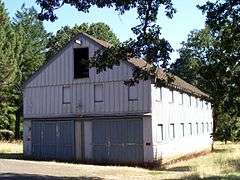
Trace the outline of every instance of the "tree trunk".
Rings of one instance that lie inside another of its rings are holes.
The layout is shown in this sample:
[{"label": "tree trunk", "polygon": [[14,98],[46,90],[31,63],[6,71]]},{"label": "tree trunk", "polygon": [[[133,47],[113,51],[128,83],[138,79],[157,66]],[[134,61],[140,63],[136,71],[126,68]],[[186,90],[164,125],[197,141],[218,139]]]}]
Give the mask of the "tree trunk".
[{"label": "tree trunk", "polygon": [[212,152],[214,149],[214,142],[215,138],[216,134],[215,136],[216,132],[216,130],[218,118],[218,112],[216,108],[217,107],[213,107],[213,113],[212,111],[213,115],[213,125],[212,136],[213,140],[212,147]]},{"label": "tree trunk", "polygon": [[15,113],[16,118],[15,125],[15,139],[18,140],[20,139],[20,127],[21,113],[21,109],[19,108]]}]

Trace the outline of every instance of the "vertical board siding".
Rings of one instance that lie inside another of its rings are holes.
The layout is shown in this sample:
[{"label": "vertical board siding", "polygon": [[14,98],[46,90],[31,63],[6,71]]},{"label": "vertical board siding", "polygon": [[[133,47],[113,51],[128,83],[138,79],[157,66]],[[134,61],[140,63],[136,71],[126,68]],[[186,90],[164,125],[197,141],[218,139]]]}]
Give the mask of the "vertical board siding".
[{"label": "vertical board siding", "polygon": [[121,82],[115,81],[117,82],[107,82],[103,83],[103,102],[94,102],[94,83],[87,83],[75,84],[71,86],[71,103],[67,104],[63,104],[62,96],[63,86],[52,86],[40,87],[28,88],[25,90],[24,103],[24,113],[25,117],[33,117],[58,116],[62,115],[83,114],[102,114],[125,113],[132,113],[147,112],[151,109],[149,108],[151,99],[150,96],[150,92],[147,92],[148,82],[144,82],[138,85],[138,100],[129,101],[128,96],[128,87]]},{"label": "vertical board siding", "polygon": [[[142,81],[137,85],[138,101],[128,101],[128,88],[123,82],[132,76],[132,68],[128,63],[123,63],[119,66],[115,66],[111,69],[97,74],[95,68],[91,68],[89,72],[89,78],[77,79],[73,79],[73,48],[80,46],[77,44],[72,44],[61,54],[44,69],[25,87],[24,98],[24,114],[25,118],[39,117],[65,116],[76,114],[103,114],[149,112],[151,108],[151,96],[150,81]],[[94,84],[98,83],[103,83],[104,93],[104,101],[98,104],[94,103]],[[80,37],[83,47],[89,47],[90,57],[94,56],[94,52],[100,48],[97,44],[86,38]],[[71,88],[71,104],[62,104],[62,89],[64,85],[69,85]]]},{"label": "vertical board siding", "polygon": [[[152,123],[153,141],[154,157],[157,159],[165,159],[176,156],[185,154],[198,152],[202,150],[205,150],[211,147],[212,140],[210,136],[211,132],[206,133],[202,134],[196,134],[196,122],[200,123],[199,124],[199,133],[201,130],[201,123],[204,122],[205,127],[207,122],[209,123],[213,121],[212,116],[212,109],[205,106],[202,108],[200,102],[197,108],[195,102],[196,98],[192,96],[192,103],[190,107],[189,99],[188,95],[184,94],[183,96],[184,100],[182,105],[181,100],[181,95],[178,91],[174,91],[174,103],[170,103],[171,95],[171,91],[166,88],[162,88],[162,101],[156,101],[159,92],[160,92],[159,88],[155,88],[152,84]],[[157,128],[158,124],[163,124],[163,135],[164,139],[160,142],[157,141]],[[171,123],[173,123],[175,127],[175,138],[173,139],[170,138],[171,131],[170,126]],[[192,135],[189,134],[189,123],[193,124],[192,125]],[[184,123],[184,137],[182,137],[182,132],[181,123]]]}]

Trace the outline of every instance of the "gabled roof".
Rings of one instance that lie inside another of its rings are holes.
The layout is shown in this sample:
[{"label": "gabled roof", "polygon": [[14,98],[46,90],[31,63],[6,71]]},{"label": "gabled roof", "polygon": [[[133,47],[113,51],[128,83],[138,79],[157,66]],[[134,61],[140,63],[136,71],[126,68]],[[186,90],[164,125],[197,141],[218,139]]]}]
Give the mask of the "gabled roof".
[{"label": "gabled roof", "polygon": [[[109,47],[113,46],[113,45],[105,41],[97,39],[92,36],[82,32],[77,35],[60,51],[49,61],[44,65],[25,82],[24,86],[26,86],[28,84],[39,74],[50,64],[62,54],[70,45],[82,36],[83,36],[91,40],[105,48],[109,48]],[[180,78],[176,76],[174,76],[174,78],[173,82],[167,84],[167,86],[184,92],[190,94],[194,95],[198,97],[205,98],[209,98],[209,95],[208,95],[200,90],[196,87],[188,83]],[[152,66],[142,59],[134,58],[131,59],[127,61],[136,67],[146,70]],[[157,78],[161,80],[167,80],[167,76],[166,72],[159,68],[158,67],[155,74],[156,78]]]},{"label": "gabled roof", "polygon": [[[172,88],[177,89],[186,93],[194,95],[198,97],[207,98],[209,98],[209,95],[201,91],[201,90],[194,86],[188,83],[182,79],[177,76],[173,76],[174,78],[173,82],[172,82],[168,84],[167,85]],[[152,66],[142,59],[135,58],[131,58],[133,59],[128,60],[128,62],[139,68],[143,69],[147,69],[151,67]],[[86,36],[90,38],[101,45],[106,48],[108,48],[112,46],[112,44],[106,42],[95,38],[85,33],[82,33]],[[158,68],[156,71],[155,76],[156,74],[156,78],[167,81],[167,75],[162,69]]]}]

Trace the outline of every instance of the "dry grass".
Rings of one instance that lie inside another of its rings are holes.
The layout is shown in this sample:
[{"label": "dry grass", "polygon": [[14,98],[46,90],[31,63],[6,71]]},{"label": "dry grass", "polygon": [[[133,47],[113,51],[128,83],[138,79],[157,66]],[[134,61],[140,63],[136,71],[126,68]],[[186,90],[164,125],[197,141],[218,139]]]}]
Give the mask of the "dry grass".
[{"label": "dry grass", "polygon": [[10,154],[14,153],[15,154],[19,153],[23,153],[23,146],[22,141],[18,141],[10,142],[0,141],[0,153],[3,153],[1,154],[5,153]]},{"label": "dry grass", "polygon": [[[39,174],[44,174],[54,176],[75,177],[81,177],[83,176],[88,177],[92,176],[105,179],[240,179],[240,144],[230,143],[226,145],[222,143],[218,142],[214,144],[215,151],[209,154],[191,159],[190,160],[182,161],[176,163],[168,166],[163,169],[159,169],[151,170],[137,167],[117,166],[100,166],[94,165],[72,164],[65,163],[47,162],[38,162],[18,161],[21,165],[19,168],[25,168],[26,174],[29,170],[28,164],[32,170],[36,170],[32,173]],[[0,153],[22,153],[22,143],[18,142],[12,143],[0,142]],[[39,172],[41,168],[44,169],[43,172]],[[16,163],[13,167],[17,168]],[[22,165],[26,163],[26,167]],[[21,169],[20,172],[25,171]],[[47,168],[49,172],[46,171]]]},{"label": "dry grass", "polygon": [[240,144],[238,144],[230,143],[226,145],[222,143],[218,142],[214,144],[215,150],[211,153],[207,155],[191,159],[186,161],[182,161],[172,165],[163,170],[163,172],[169,171],[173,171],[174,173],[178,172],[180,176],[176,176],[173,178],[192,179],[240,179]]}]

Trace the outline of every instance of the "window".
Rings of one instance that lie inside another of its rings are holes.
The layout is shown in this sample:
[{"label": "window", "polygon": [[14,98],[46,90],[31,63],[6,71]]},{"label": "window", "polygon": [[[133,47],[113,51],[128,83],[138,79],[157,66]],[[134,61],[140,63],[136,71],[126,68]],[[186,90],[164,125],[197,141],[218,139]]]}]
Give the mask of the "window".
[{"label": "window", "polygon": [[180,93],[181,98],[180,101],[180,105],[183,105],[184,103],[184,97],[183,93]]},{"label": "window", "polygon": [[202,132],[204,135],[204,123],[202,121]]},{"label": "window", "polygon": [[137,101],[138,100],[137,85],[133,85],[135,86],[129,86],[128,89],[128,100],[131,101]]},{"label": "window", "polygon": [[170,99],[169,103],[174,103],[174,91],[172,90],[170,90]]},{"label": "window", "polygon": [[162,101],[162,88],[156,88],[157,92],[156,97],[156,101],[158,102]]},{"label": "window", "polygon": [[190,95],[189,96],[189,104],[190,108],[192,104],[192,99]]},{"label": "window", "polygon": [[213,124],[214,123],[210,122],[210,130],[211,134],[213,130]]},{"label": "window", "polygon": [[202,109],[204,106],[204,102],[205,101],[201,100],[201,105]]},{"label": "window", "polygon": [[85,78],[89,77],[89,52],[88,48],[75,48],[74,51],[74,78],[76,79]]},{"label": "window", "polygon": [[196,107],[198,107],[198,98],[196,98]]},{"label": "window", "polygon": [[162,96],[163,98],[162,93],[162,87],[160,87],[160,93],[159,91],[160,95],[160,101],[162,101]]},{"label": "window", "polygon": [[198,136],[199,132],[199,125],[197,121],[196,123],[196,133]]},{"label": "window", "polygon": [[206,101],[206,109],[210,108],[208,107],[209,105],[208,101],[207,103]]},{"label": "window", "polygon": [[94,102],[103,102],[103,84],[96,84],[98,85],[94,85]]},{"label": "window", "polygon": [[209,125],[207,121],[206,126],[207,132],[209,132]]},{"label": "window", "polygon": [[65,104],[70,104],[71,103],[70,94],[70,86],[66,86],[62,88],[62,103]]},{"label": "window", "polygon": [[191,137],[192,133],[192,123],[189,123],[189,134]]},{"label": "window", "polygon": [[179,124],[181,125],[181,136],[184,137],[185,135],[184,123]]},{"label": "window", "polygon": [[160,142],[164,140],[163,131],[163,124],[158,124],[157,127],[157,142]]},{"label": "window", "polygon": [[175,137],[175,129],[174,124],[170,124],[170,139],[174,139]]}]

